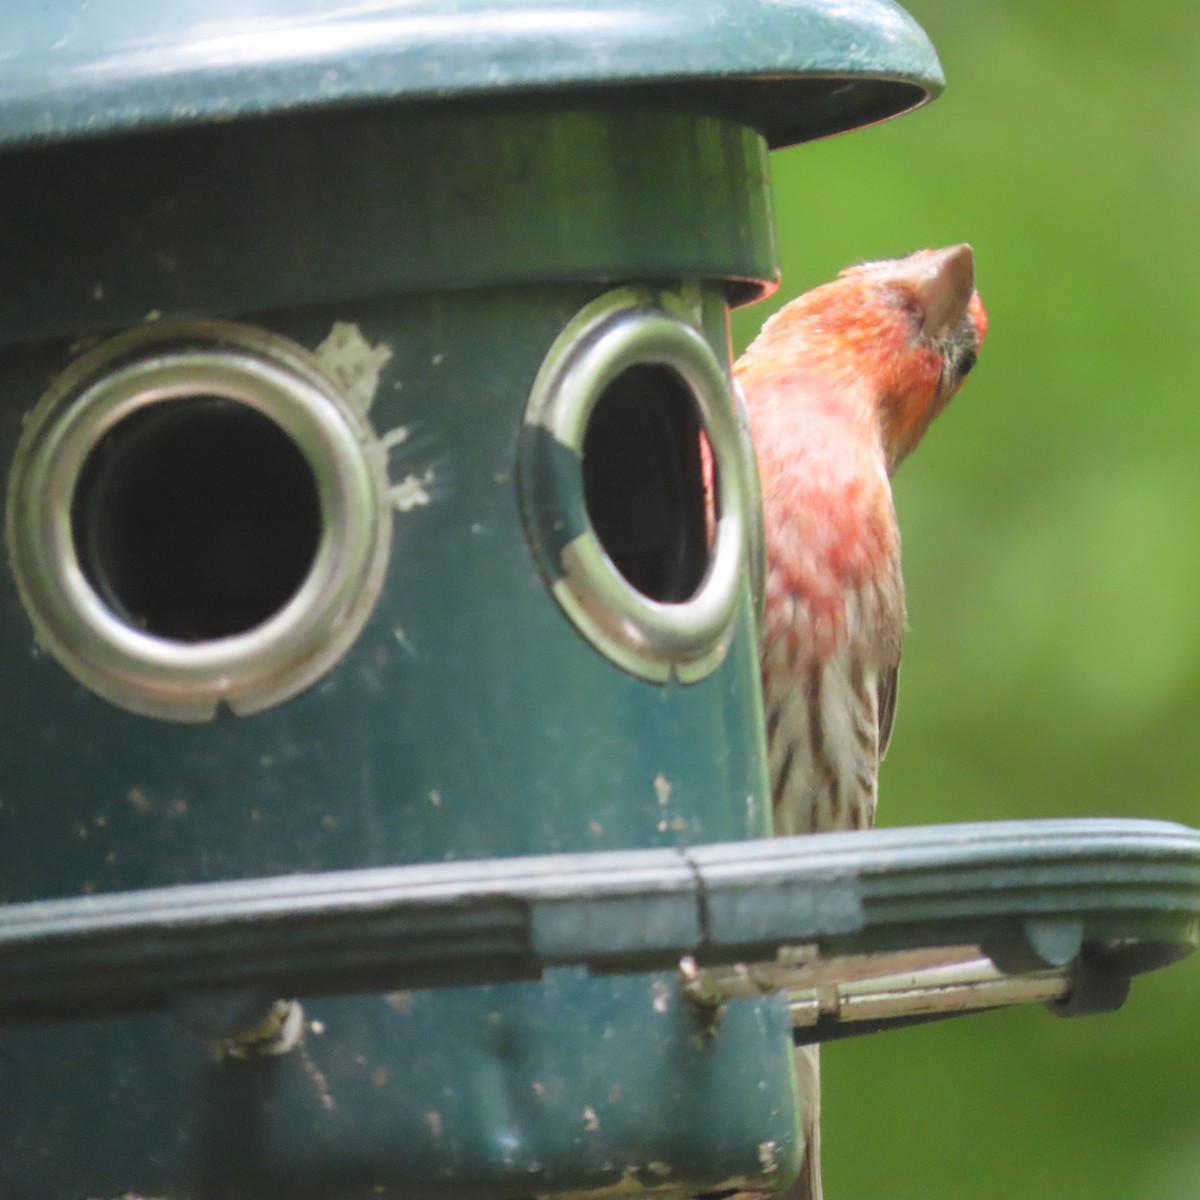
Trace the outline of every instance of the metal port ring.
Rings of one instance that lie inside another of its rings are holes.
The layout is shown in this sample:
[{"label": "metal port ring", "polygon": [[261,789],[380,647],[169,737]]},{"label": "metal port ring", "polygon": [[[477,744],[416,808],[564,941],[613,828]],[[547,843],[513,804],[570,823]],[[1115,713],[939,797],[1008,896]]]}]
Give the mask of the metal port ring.
[{"label": "metal port ring", "polygon": [[[748,558],[749,513],[758,500],[745,465],[728,378],[706,340],[686,318],[680,298],[631,287],[610,292],[585,307],[562,331],[543,362],[527,403],[521,450],[521,491],[527,529],[542,571],[558,603],[587,639],[617,665],[640,677],[661,683],[673,675],[684,683],[698,681],[717,667],[728,649]],[[625,370],[644,365],[665,366],[675,373],[688,391],[709,442],[716,467],[716,529],[705,575],[693,595],[680,602],[659,602],[633,587],[609,557],[589,520],[583,492],[582,451],[589,420],[604,390]]]},{"label": "metal port ring", "polygon": [[[255,713],[295,695],[332,667],[358,635],[378,596],[389,549],[391,524],[383,459],[372,430],[310,356],[285,338],[231,323],[198,321],[134,330],[111,339],[82,356],[58,378],[31,413],[16,453],[8,494],[6,530],[14,576],[39,641],[75,678],[114,704],[143,715],[184,722],[209,721],[222,702],[240,716]],[[72,502],[90,453],[114,426],[151,406],[199,396],[234,401],[259,412],[292,440],[313,475],[320,526],[312,561],[297,589],[277,611],[248,630],[200,641],[178,641],[143,631],[114,611],[94,589],[81,565],[72,522]]]}]

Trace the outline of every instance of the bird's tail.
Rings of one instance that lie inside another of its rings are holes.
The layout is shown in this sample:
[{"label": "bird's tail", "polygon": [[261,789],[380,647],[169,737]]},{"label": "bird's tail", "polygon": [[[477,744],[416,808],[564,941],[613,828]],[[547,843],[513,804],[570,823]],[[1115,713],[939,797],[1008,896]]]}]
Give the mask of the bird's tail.
[{"label": "bird's tail", "polygon": [[806,1143],[799,1176],[791,1187],[779,1195],[781,1200],[822,1200],[820,1153],[820,1091],[819,1046],[814,1044],[798,1047],[796,1055],[796,1064],[799,1090],[803,1106],[803,1124]]}]

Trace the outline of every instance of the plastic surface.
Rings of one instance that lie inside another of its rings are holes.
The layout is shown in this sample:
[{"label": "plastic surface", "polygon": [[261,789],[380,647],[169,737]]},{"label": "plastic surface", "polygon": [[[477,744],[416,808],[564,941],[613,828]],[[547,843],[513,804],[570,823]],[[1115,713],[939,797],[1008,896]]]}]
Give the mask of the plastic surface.
[{"label": "plastic surface", "polygon": [[0,144],[7,146],[349,103],[430,101],[601,89],[612,99],[652,97],[698,111],[727,115],[764,133],[772,145],[789,144],[883,119],[919,105],[940,91],[944,80],[935,52],[919,26],[897,5],[884,0],[594,0],[349,0],[337,4],[300,0],[166,0],[149,6],[141,0],[57,0],[45,4],[9,3],[0,8]]},{"label": "plastic surface", "polygon": [[[350,324],[372,363],[389,351],[366,415],[387,455],[395,534],[380,599],[354,646],[321,681],[284,705],[194,726],[144,719],[100,699],[77,683],[48,655],[31,653],[31,631],[8,573],[0,574],[0,901],[19,914],[21,903],[69,895],[100,908],[150,888],[558,852],[733,840],[765,833],[766,784],[749,586],[743,585],[733,639],[723,663],[705,680],[688,686],[641,681],[612,665],[562,615],[528,548],[516,489],[516,451],[525,399],[542,360],[571,316],[606,288],[603,282],[462,289],[254,313],[252,322],[315,352]],[[665,1166],[681,1196],[734,1179],[764,1182],[760,1142],[776,1143],[773,1170],[786,1174],[802,1148],[795,1124],[790,1025],[783,995],[741,1005],[716,1038],[696,1040],[696,1023],[673,974],[607,977],[568,967],[543,979],[387,998],[400,977],[380,969],[357,994],[304,1000],[305,1040],[290,1055],[219,1060],[195,1032],[233,1018],[225,1001],[199,1002],[183,975],[169,1014],[10,1031],[0,1037],[0,1072],[12,1102],[0,1111],[0,1196],[78,1200],[80,1196],[481,1196],[490,1200],[618,1185],[628,1168],[649,1187]],[[67,344],[49,340],[0,353],[0,444],[12,455],[23,411],[71,357]],[[318,954],[348,984],[360,949],[385,968],[400,929],[370,931],[372,950],[342,920]],[[689,289],[694,322],[715,352],[725,354],[725,304],[720,287]],[[138,938],[145,952],[183,950],[171,927]],[[241,971],[191,975],[202,995]],[[275,948],[300,947],[305,935],[286,920]],[[109,974],[92,952],[76,946],[84,974]],[[368,204],[355,227],[336,227],[348,246],[376,212]],[[263,948],[239,917],[249,967]],[[507,904],[488,910],[502,931],[517,917]]]},{"label": "plastic surface", "polygon": [[[353,390],[387,469],[394,534],[380,597],[359,637],[327,675],[294,699],[257,714],[184,727],[123,712],[80,685],[35,645],[10,572],[0,572],[0,904],[299,873],[746,838],[766,832],[766,790],[750,590],[741,586],[728,655],[707,680],[687,686],[639,681],[611,664],[564,617],[533,560],[517,496],[517,451],[523,408],[545,356],[573,315],[618,280],[686,292],[686,318],[725,364],[728,298],[764,291],[776,276],[764,140],[745,125],[641,104],[606,110],[596,96],[555,94],[540,105],[343,109],[188,126],[0,154],[0,226],[25,232],[0,281],[0,455],[10,463],[28,411],[87,339],[156,319],[230,318],[298,344]],[[376,991],[304,1001],[304,1042],[284,1056],[215,1059],[203,1031],[260,1018],[275,995],[184,990],[165,1014],[4,1033],[0,1067],[11,1102],[0,1113],[0,1194],[52,1200],[123,1196],[522,1196],[615,1186],[627,1178],[693,1195],[727,1182],[786,1178],[801,1151],[785,996],[746,1005],[705,1040],[670,974],[616,978],[567,967],[536,981],[421,993],[407,1000]],[[179,79],[161,73],[138,84],[168,95]],[[218,492],[229,474],[216,452],[209,473]]]},{"label": "plastic surface", "polygon": [[[766,150],[758,134],[727,121],[637,108],[606,111],[561,97],[545,110],[322,113],[280,122],[252,121],[0,155],[0,229],[21,230],[0,273],[0,343],[83,334],[141,322],[148,313],[220,316],[360,298],[550,282],[686,278],[723,280],[726,293],[741,301],[771,290],[778,278]],[[516,420],[527,394],[517,388],[504,398]]]},{"label": "plastic surface", "polygon": [[[176,993],[233,987],[286,995],[532,978],[551,967],[580,966],[603,973],[671,969],[685,954],[704,964],[773,957],[784,947],[812,944],[840,956],[967,944],[1011,947],[1015,957],[1045,944],[1047,926],[1070,932],[1057,940],[1052,965],[1063,967],[1082,955],[1092,976],[1120,976],[1171,962],[1200,941],[1200,832],[1161,822],[1078,820],[946,826],[590,855],[422,866],[258,880],[11,906],[0,910],[0,1018],[29,1020],[164,1006]],[[1112,1006],[1081,999],[1076,1011]]]}]

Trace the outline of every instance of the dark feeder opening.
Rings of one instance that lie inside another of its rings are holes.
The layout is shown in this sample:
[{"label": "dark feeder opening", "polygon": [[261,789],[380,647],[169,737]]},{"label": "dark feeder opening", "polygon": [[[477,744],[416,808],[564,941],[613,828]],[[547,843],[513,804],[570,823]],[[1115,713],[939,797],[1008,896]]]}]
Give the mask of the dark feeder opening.
[{"label": "dark feeder opening", "polygon": [[606,553],[631,586],[654,601],[679,603],[693,596],[702,582],[709,560],[708,522],[701,451],[702,427],[691,391],[675,371],[665,366],[645,364],[624,369],[601,393],[591,414],[583,442],[583,477],[585,501],[591,524]]},{"label": "dark feeder opening", "polygon": [[115,614],[133,627],[163,639],[193,643],[249,632],[275,614],[295,595],[309,573],[317,552],[322,526],[317,483],[307,459],[291,437],[271,419],[245,404],[209,394],[148,405],[112,427],[90,452],[77,482],[71,509],[72,531],[80,566],[91,585]]}]

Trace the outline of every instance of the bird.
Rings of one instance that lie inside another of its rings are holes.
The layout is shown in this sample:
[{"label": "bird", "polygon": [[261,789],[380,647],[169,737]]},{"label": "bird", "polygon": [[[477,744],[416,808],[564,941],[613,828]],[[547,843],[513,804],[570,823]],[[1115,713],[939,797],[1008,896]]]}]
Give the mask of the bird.
[{"label": "bird", "polygon": [[[879,766],[891,738],[906,612],[898,527],[890,478],[959,389],[976,362],[987,328],[987,315],[975,287],[974,251],[962,244],[851,266],[831,281],[799,296],[770,317],[733,368],[744,399],[762,486],[766,578],[759,646],[774,834],[796,835],[870,828],[876,814]],[[789,1200],[820,1200],[819,1065],[816,1045],[797,1050],[806,1146],[797,1183],[786,1194]]]}]

